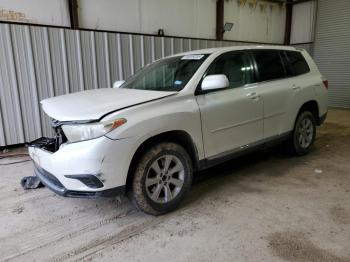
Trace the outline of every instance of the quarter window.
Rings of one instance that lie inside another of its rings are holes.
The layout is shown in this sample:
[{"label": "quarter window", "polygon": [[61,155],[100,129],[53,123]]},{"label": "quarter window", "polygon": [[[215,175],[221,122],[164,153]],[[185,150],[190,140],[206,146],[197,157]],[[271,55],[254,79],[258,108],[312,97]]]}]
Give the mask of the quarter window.
[{"label": "quarter window", "polygon": [[259,75],[259,80],[262,81],[266,81],[270,80],[279,79],[285,77],[285,73],[284,69],[279,52],[281,52],[277,50],[254,50],[253,53],[255,60],[257,64]]},{"label": "quarter window", "polygon": [[311,70],[310,69],[305,59],[301,53],[297,51],[285,51],[285,62],[286,71],[288,76],[296,76],[307,73]]},{"label": "quarter window", "polygon": [[209,69],[206,75],[222,74],[226,75],[228,79],[230,84],[230,88],[240,87],[246,84],[254,82],[253,75],[253,68],[245,52],[237,51],[229,52],[224,54],[220,56],[211,64]]}]

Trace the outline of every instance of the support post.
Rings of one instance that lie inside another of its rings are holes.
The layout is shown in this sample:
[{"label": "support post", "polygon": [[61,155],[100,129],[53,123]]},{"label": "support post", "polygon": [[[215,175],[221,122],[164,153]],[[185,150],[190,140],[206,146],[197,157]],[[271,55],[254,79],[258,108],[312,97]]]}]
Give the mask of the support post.
[{"label": "support post", "polygon": [[219,40],[223,40],[223,36],[224,30],[223,31],[224,21],[224,0],[217,0],[216,7],[216,39]]},{"label": "support post", "polygon": [[73,29],[79,29],[78,9],[78,5],[77,0],[67,0],[68,2],[69,11],[70,19],[70,27]]},{"label": "support post", "polygon": [[293,5],[293,1],[291,0],[287,0],[286,5],[286,15],[285,28],[284,43],[285,45],[289,45],[290,44],[291,34],[292,21]]}]

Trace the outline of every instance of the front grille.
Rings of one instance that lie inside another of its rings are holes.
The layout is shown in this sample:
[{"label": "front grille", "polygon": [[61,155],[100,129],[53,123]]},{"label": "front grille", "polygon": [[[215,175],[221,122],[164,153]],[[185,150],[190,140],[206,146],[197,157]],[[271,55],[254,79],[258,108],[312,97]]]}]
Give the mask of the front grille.
[{"label": "front grille", "polygon": [[[35,147],[40,148],[53,153],[59,150],[60,145],[66,142],[67,142],[67,138],[64,133],[62,129],[61,125],[56,126],[52,124],[54,136],[53,138],[42,137],[28,143],[26,143],[27,148],[28,147]],[[55,121],[51,122],[54,123],[54,122]]]},{"label": "front grille", "polygon": [[67,140],[67,138],[64,133],[62,129],[62,124],[60,121],[53,119],[51,119],[51,125],[54,131],[55,147],[55,152],[59,149],[60,145],[66,142]]},{"label": "front grille", "polygon": [[55,152],[56,144],[56,142],[54,138],[49,138],[44,137],[37,139],[26,144],[26,146],[31,147],[35,147],[40,148],[46,150],[46,151]]}]

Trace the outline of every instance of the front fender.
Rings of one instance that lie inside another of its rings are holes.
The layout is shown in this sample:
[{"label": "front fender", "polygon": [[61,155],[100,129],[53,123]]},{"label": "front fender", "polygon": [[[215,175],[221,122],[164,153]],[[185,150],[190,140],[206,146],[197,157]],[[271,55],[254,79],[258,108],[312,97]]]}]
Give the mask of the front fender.
[{"label": "front fender", "polygon": [[202,136],[200,115],[198,106],[194,96],[188,96],[184,97],[171,97],[142,105],[135,106],[108,116],[109,119],[115,119],[121,117],[127,119],[127,122],[122,126],[105,135],[111,139],[125,139],[132,140],[132,147],[129,151],[130,155],[128,159],[132,160],[133,156],[137,150],[144,142],[152,137],[171,131],[182,131],[188,134],[194,144],[199,159],[204,159],[204,154]]}]

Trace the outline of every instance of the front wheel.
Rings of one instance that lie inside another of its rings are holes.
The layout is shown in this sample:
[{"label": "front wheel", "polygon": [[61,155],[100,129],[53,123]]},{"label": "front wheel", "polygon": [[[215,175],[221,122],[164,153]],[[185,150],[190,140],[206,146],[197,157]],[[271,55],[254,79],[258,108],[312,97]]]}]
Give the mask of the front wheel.
[{"label": "front wheel", "polygon": [[290,148],[292,152],[297,155],[304,155],[308,153],[311,149],[315,139],[316,133],[316,123],[314,115],[308,111],[304,111],[298,115],[290,142]]},{"label": "front wheel", "polygon": [[166,213],[175,209],[180,203],[191,186],[193,173],[191,159],[185,149],[180,145],[173,143],[161,143],[154,146],[143,155],[137,165],[134,173],[131,190],[129,192],[129,197],[131,200],[138,208],[147,213],[155,215]]}]

